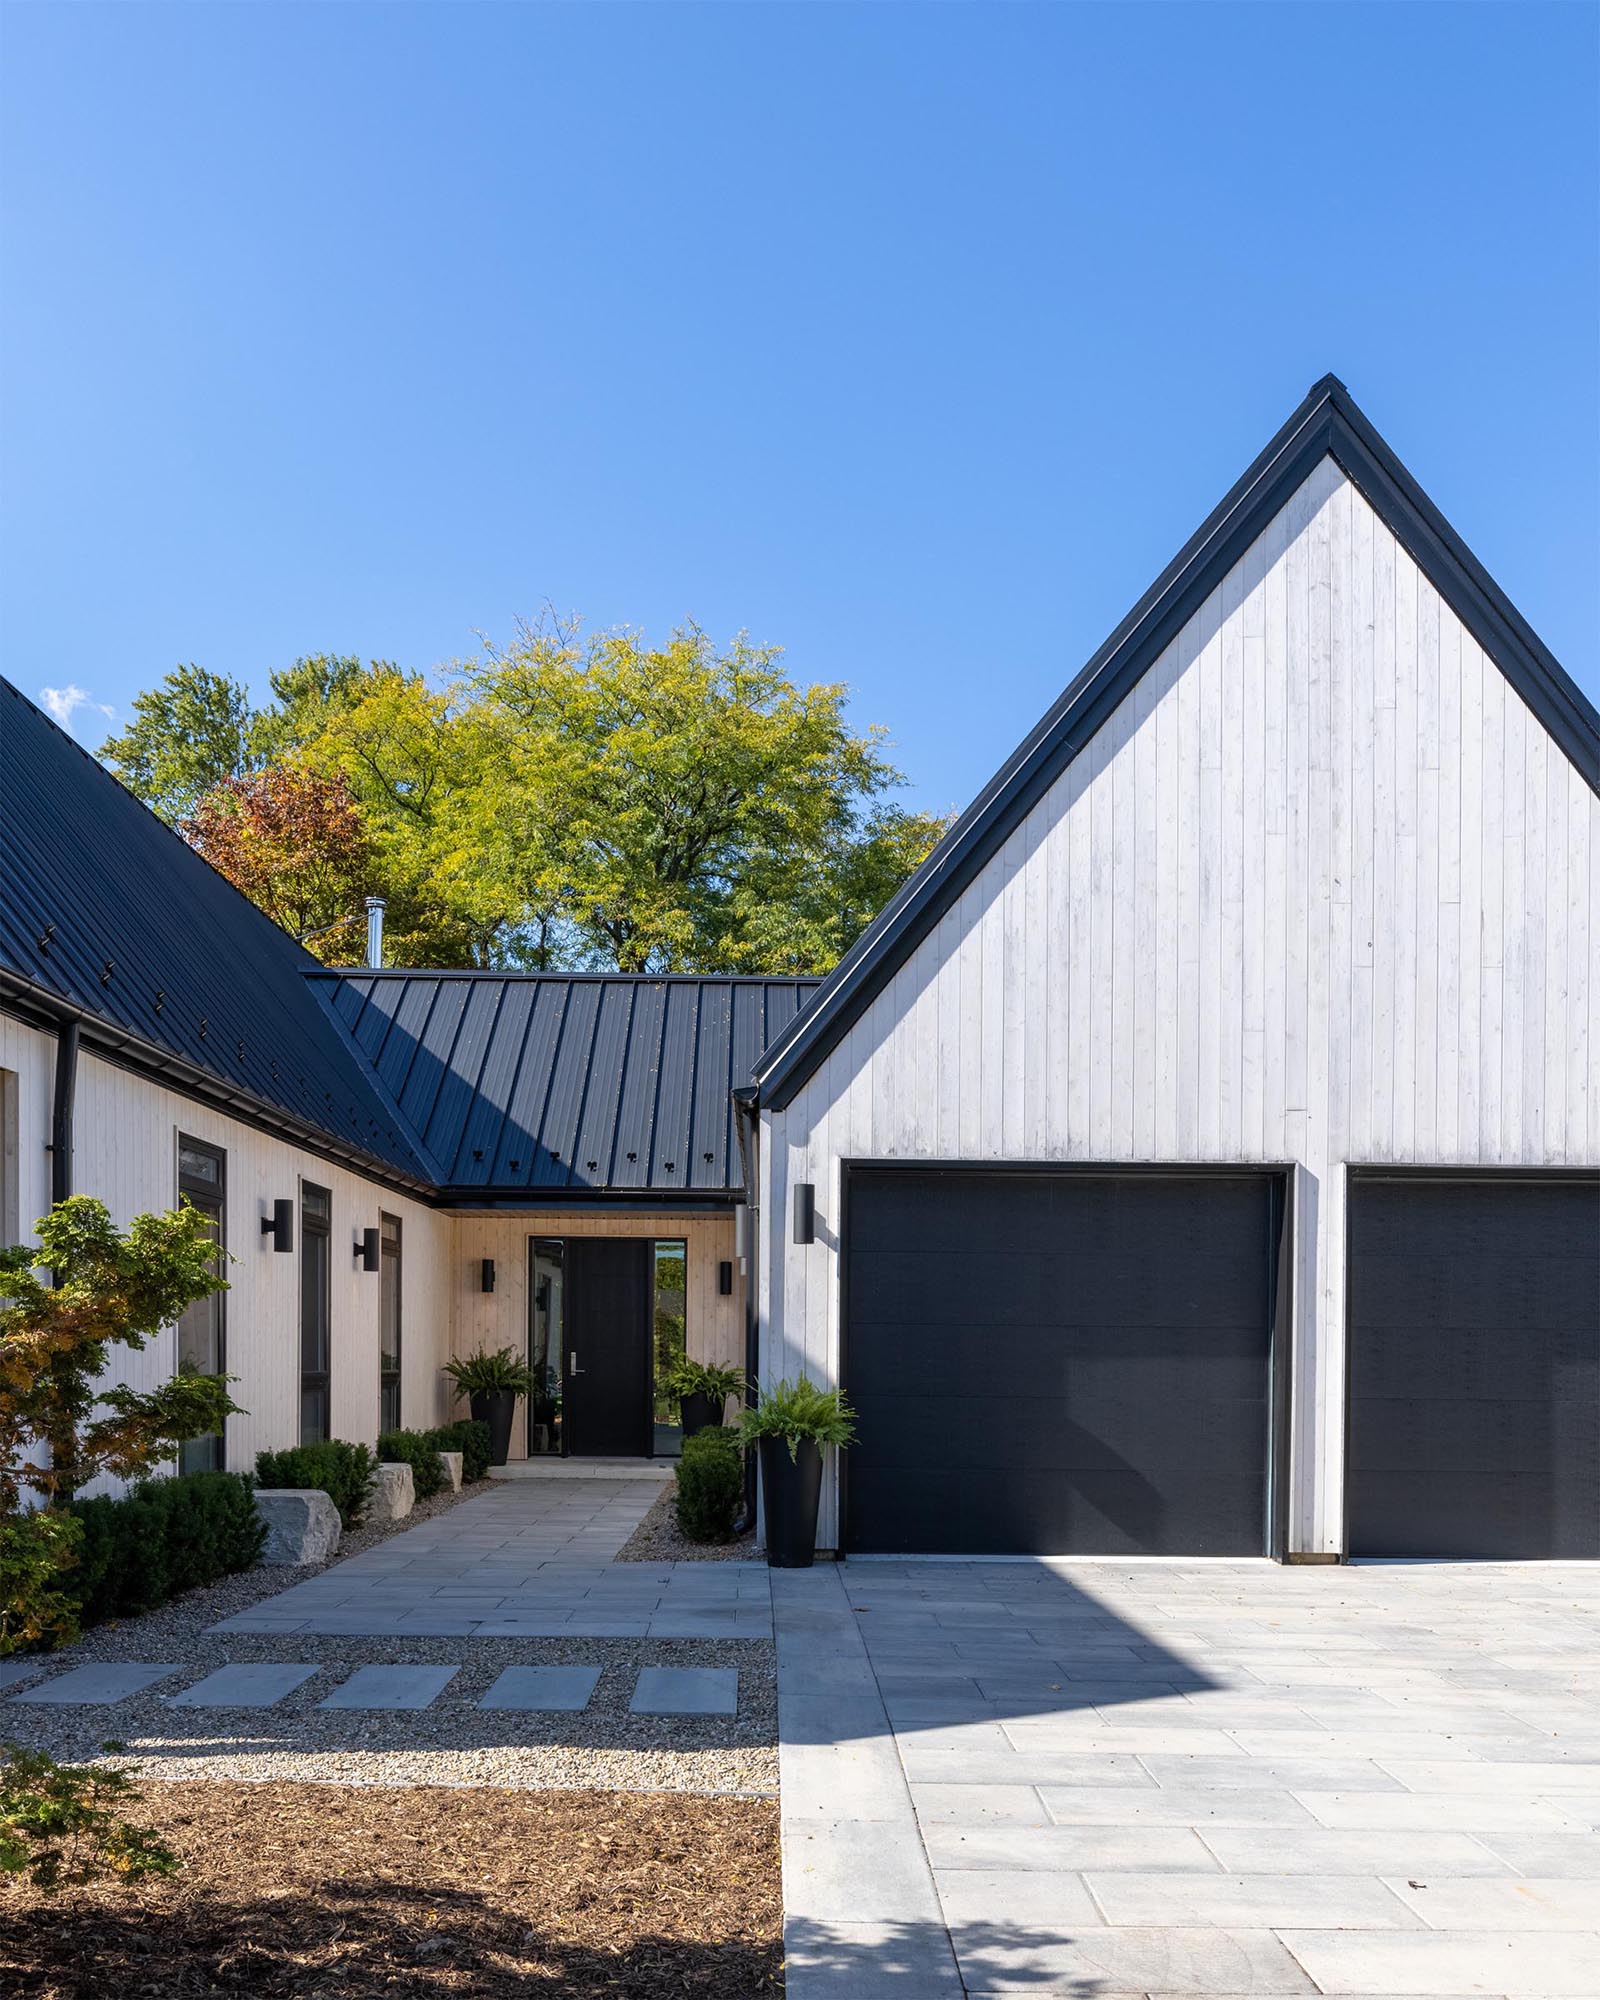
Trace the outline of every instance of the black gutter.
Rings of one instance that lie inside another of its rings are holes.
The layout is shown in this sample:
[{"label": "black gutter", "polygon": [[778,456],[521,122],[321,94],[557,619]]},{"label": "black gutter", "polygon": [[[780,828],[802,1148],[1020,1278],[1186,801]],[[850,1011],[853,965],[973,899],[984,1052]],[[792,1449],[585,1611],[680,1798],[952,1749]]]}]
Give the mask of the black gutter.
[{"label": "black gutter", "polygon": [[73,1193],[74,1106],[81,1023],[76,1019],[67,1017],[58,1020],[51,1139],[51,1202],[54,1206],[68,1199]]},{"label": "black gutter", "polygon": [[222,1082],[212,1074],[85,1009],[41,988],[5,967],[0,967],[0,1002],[25,1022],[59,1032],[68,1020],[79,1029],[82,1048],[116,1066],[181,1090],[186,1096],[225,1111],[249,1125],[355,1171],[373,1183],[432,1203],[439,1193],[434,1184],[406,1174],[253,1097]]}]

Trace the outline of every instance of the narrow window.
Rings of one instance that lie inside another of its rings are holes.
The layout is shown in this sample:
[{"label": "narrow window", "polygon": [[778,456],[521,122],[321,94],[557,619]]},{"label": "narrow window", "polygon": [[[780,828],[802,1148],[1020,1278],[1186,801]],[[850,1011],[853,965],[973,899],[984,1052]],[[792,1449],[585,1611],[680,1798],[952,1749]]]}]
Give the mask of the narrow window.
[{"label": "narrow window", "polygon": [[562,1353],[564,1334],[565,1243],[558,1239],[534,1239],[531,1243],[531,1283],[529,1342],[529,1365],[535,1383],[528,1401],[528,1456],[559,1455],[561,1448]]},{"label": "narrow window", "polygon": [[[178,1147],[178,1196],[180,1206],[191,1206],[205,1216],[215,1248],[212,1270],[220,1278],[224,1272],[226,1245],[225,1206],[226,1164],[224,1152],[179,1134]],[[177,1322],[177,1365],[210,1375],[225,1371],[225,1292],[219,1290],[189,1304]],[[225,1440],[220,1433],[186,1441],[179,1447],[178,1468],[181,1473],[223,1469]]]},{"label": "narrow window", "polygon": [[331,1193],[327,1190],[303,1181],[301,1185],[301,1298],[300,1314],[301,1402],[300,1436],[302,1444],[326,1441],[330,1437],[329,1366],[331,1303]]},{"label": "narrow window", "polygon": [[654,1428],[653,1453],[657,1456],[674,1456],[682,1449],[678,1399],[668,1385],[673,1371],[686,1352],[686,1243],[680,1239],[654,1242],[653,1345],[654,1375]]},{"label": "narrow window", "polygon": [[380,1213],[380,1432],[401,1427],[401,1351],[402,1329],[401,1280],[401,1221],[395,1216]]}]

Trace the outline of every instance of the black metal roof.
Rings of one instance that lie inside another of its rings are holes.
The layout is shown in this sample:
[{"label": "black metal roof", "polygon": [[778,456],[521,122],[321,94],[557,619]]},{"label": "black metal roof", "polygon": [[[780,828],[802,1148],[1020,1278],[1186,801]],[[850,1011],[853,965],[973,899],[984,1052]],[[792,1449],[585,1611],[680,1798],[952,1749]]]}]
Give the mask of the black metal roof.
[{"label": "black metal roof", "polygon": [[0,680],[0,979],[14,1007],[44,1019],[63,1007],[82,1018],[85,1045],[135,1067],[155,1071],[192,1094],[251,1111],[334,1152],[377,1162],[387,1174],[410,1184],[431,1185],[432,1170],[389,1103],[357,1062],[304,976],[318,964],[10,683]]},{"label": "black metal roof", "polygon": [[643,1197],[724,1198],[743,1189],[730,1090],[748,1082],[763,1047],[788,1027],[818,980],[700,976],[516,974],[360,970],[315,974],[309,981],[435,1163],[439,1185],[452,1198],[567,1200],[628,1193]]},{"label": "black metal roof", "polygon": [[322,967],[8,682],[0,681],[0,1001],[42,1023],[72,1014],[88,1049],[388,1180],[442,1200],[544,1197],[725,1200],[743,1190],[730,1091],[748,1082],[764,1045],[787,1029],[816,979],[343,971]]},{"label": "black metal roof", "polygon": [[1600,794],[1600,715],[1427,496],[1336,377],[1321,380],[1195,534],[828,977],[802,1019],[763,1053],[755,1077],[760,1102],[778,1109],[788,1103],[910,953],[1076,757],[1288,498],[1326,455],[1337,461],[1595,791]]}]

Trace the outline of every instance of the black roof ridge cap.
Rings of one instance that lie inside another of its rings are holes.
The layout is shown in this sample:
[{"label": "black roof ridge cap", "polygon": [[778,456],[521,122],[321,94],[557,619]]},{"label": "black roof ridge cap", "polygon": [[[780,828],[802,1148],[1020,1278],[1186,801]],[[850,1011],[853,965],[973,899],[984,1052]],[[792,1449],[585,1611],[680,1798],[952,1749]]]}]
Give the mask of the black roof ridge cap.
[{"label": "black roof ridge cap", "polygon": [[[909,952],[938,918],[922,921],[953,878],[963,886],[995,849],[997,819],[1010,826],[1075,758],[1213,586],[1212,570],[1224,574],[1273,513],[1325,455],[1335,459],[1534,710],[1594,790],[1600,794],[1600,716],[1392,451],[1336,375],[1323,375],[1305,398],[957,820],[951,831],[848,951],[807,1006],[758,1060],[753,1077],[761,1100],[781,1109],[878,991],[870,977],[910,933]],[[1428,545],[1420,550],[1382,500],[1385,481],[1424,531]],[[1436,570],[1442,566],[1458,592],[1447,591]]]}]

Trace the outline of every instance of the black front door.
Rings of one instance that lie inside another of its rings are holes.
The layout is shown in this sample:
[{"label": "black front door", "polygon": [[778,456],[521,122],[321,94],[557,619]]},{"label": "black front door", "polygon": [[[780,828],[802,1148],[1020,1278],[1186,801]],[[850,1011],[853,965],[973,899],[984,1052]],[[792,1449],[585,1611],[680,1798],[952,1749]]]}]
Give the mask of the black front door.
[{"label": "black front door", "polygon": [[566,1240],[566,1317],[563,1361],[563,1426],[565,1449],[570,1456],[649,1456],[651,1449],[651,1357],[652,1245],[650,1240],[572,1237]]}]

